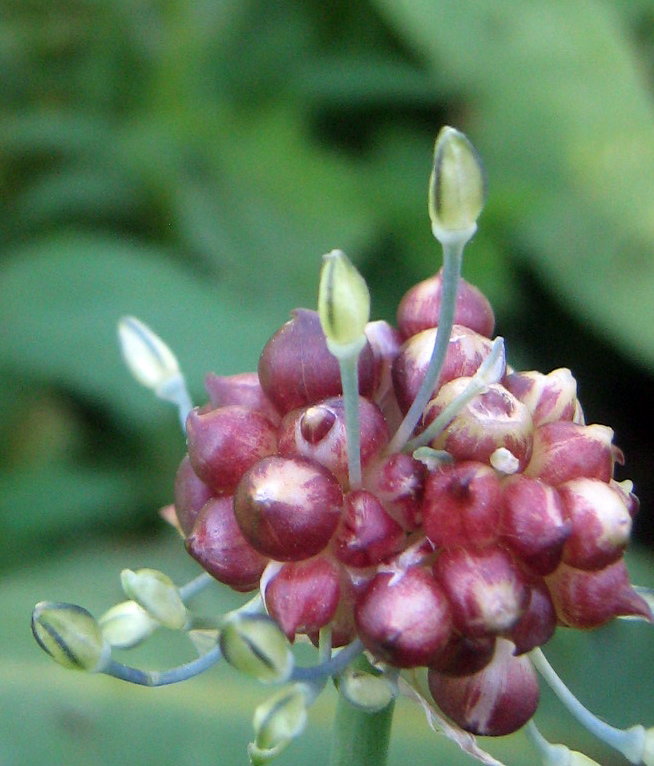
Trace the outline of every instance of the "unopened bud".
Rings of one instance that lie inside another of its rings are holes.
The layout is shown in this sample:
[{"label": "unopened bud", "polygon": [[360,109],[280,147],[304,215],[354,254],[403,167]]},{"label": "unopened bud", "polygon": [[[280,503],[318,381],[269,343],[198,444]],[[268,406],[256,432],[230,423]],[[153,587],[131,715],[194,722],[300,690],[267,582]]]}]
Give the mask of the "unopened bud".
[{"label": "unopened bud", "polygon": [[642,763],[646,766],[654,766],[654,726],[645,731],[645,738],[642,756]]},{"label": "unopened bud", "polygon": [[35,606],[32,616],[32,630],[35,638],[43,650],[62,666],[87,672],[100,672],[110,660],[111,647],[104,638],[98,623],[87,610],[77,605],[65,603],[41,602]]},{"label": "unopened bud", "polygon": [[161,572],[151,569],[141,569],[136,572],[126,569],[121,572],[121,584],[126,595],[135,601],[152,617],[166,627],[172,629],[181,629],[185,627],[188,621],[187,611],[177,589],[170,578]]},{"label": "unopened bud", "polygon": [[161,624],[154,619],[135,601],[131,600],[117,604],[100,617],[99,624],[104,638],[112,647],[126,649],[134,647],[146,640]]},{"label": "unopened bud", "polygon": [[121,318],[118,325],[118,332],[121,351],[126,364],[135,379],[141,384],[159,394],[171,380],[180,376],[178,361],[168,346],[146,325],[135,317],[130,316]]},{"label": "unopened bud", "polygon": [[354,346],[357,353],[365,343],[365,328],[370,316],[370,295],[365,281],[356,268],[342,251],[334,250],[324,256],[324,260],[319,287],[318,308],[321,325],[331,352],[338,356],[337,349]]},{"label": "unopened bud", "polygon": [[370,713],[381,711],[389,705],[398,694],[397,684],[385,675],[381,674],[374,674],[349,666],[339,679],[339,692],[355,707]]},{"label": "unopened bud", "polygon": [[283,689],[256,708],[253,719],[253,725],[255,733],[255,741],[248,746],[248,753],[253,766],[266,763],[278,755],[295,738],[302,732],[306,725],[307,719],[307,696],[304,685],[299,684]]},{"label": "unopened bud", "polygon": [[436,140],[434,152],[434,165],[429,184],[429,210],[434,236],[442,243],[462,240],[464,244],[472,237],[477,228],[476,221],[484,205],[486,188],[484,168],[476,151],[465,135],[453,128],[447,126],[442,128]]},{"label": "unopened bud", "polygon": [[273,619],[263,614],[247,614],[234,612],[226,617],[220,637],[221,651],[228,662],[239,670],[263,682],[282,682],[288,679],[293,668],[294,661],[290,646],[284,634]]}]

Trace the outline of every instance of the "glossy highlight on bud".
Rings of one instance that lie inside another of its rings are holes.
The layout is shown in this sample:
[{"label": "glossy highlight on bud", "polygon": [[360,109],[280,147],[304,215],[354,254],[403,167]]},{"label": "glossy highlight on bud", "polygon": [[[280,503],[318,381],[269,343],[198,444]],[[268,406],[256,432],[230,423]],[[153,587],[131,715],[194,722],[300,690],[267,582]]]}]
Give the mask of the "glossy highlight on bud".
[{"label": "glossy highlight on bud", "polygon": [[233,612],[224,618],[219,643],[224,657],[232,666],[264,683],[283,682],[289,678],[294,664],[294,658],[287,640],[275,621],[267,615]]},{"label": "glossy highlight on bud", "polygon": [[324,261],[320,279],[318,302],[318,310],[322,328],[331,351],[338,356],[337,347],[349,347],[355,344],[362,346],[365,342],[365,328],[370,316],[370,296],[366,282],[347,256],[341,250],[334,250],[324,256]]},{"label": "glossy highlight on bud", "polygon": [[170,578],[161,572],[148,568],[135,571],[126,569],[121,572],[121,584],[126,595],[138,603],[143,609],[164,626],[171,629],[182,629],[188,623],[188,613],[177,589]]}]

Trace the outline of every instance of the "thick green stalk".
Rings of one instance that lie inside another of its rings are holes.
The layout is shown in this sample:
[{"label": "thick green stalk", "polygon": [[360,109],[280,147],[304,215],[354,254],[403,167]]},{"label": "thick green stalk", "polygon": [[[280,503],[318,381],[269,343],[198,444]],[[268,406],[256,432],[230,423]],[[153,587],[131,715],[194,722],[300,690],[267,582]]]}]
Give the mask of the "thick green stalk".
[{"label": "thick green stalk", "polygon": [[339,695],[334,725],[330,762],[330,766],[386,766],[392,719],[394,708],[394,701],[381,711],[374,713],[369,713],[356,708],[345,699],[343,695]]}]

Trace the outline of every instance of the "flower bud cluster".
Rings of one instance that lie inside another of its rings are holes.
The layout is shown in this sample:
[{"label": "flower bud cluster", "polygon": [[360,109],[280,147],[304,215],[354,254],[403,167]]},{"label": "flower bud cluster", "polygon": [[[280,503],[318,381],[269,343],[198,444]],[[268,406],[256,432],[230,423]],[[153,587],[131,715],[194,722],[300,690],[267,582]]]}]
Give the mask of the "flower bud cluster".
[{"label": "flower bud cluster", "polygon": [[623,557],[638,504],[629,483],[613,479],[614,464],[623,460],[609,427],[585,424],[573,376],[564,368],[547,374],[506,370],[454,413],[441,431],[426,430],[444,411],[449,413],[491,352],[495,317],[488,301],[477,289],[460,279],[452,331],[443,368],[413,436],[425,435],[430,458],[387,450],[393,432],[419,392],[437,335],[442,286],[441,273],[409,290],[399,305],[397,329],[384,322],[368,322],[358,363],[361,483],[350,487],[346,419],[338,361],[329,350],[317,312],[299,308],[264,346],[257,373],[205,379],[210,403],[191,411],[186,424],[188,453],[180,465],[175,484],[175,509],[188,552],[216,579],[241,592],[260,588],[266,608],[290,641],[302,633],[315,642],[321,629],[329,625],[335,648],[359,638],[374,659],[398,668],[427,667],[430,692],[439,706],[465,730],[486,735],[506,734],[521,727],[534,713],[540,697],[536,675],[526,653],[550,640],[557,626],[595,628],[620,615],[651,616],[648,606],[630,585]]}]

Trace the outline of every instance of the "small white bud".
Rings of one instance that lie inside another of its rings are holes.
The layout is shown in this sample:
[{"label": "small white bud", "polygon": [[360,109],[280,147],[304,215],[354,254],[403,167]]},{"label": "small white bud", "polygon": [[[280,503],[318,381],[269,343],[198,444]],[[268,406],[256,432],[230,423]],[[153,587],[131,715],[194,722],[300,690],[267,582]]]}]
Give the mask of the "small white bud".
[{"label": "small white bud", "polygon": [[135,317],[128,316],[121,319],[118,325],[118,332],[121,351],[126,364],[135,379],[140,383],[158,394],[161,389],[170,384],[170,380],[180,376],[180,368],[176,358],[168,346],[146,325]]},{"label": "small white bud", "polygon": [[160,625],[158,621],[154,619],[138,604],[131,600],[117,604],[100,617],[98,622],[105,640],[114,648],[128,649],[137,646],[153,634]]},{"label": "small white bud", "polygon": [[377,675],[349,666],[340,677],[338,687],[340,692],[353,706],[371,713],[380,711],[388,706],[398,694],[397,684],[384,675]]},{"label": "small white bud", "polygon": [[152,617],[166,627],[172,629],[182,629],[188,624],[188,613],[177,589],[170,578],[161,572],[151,569],[141,569],[136,572],[126,569],[121,572],[121,584],[126,595],[135,601]]}]

